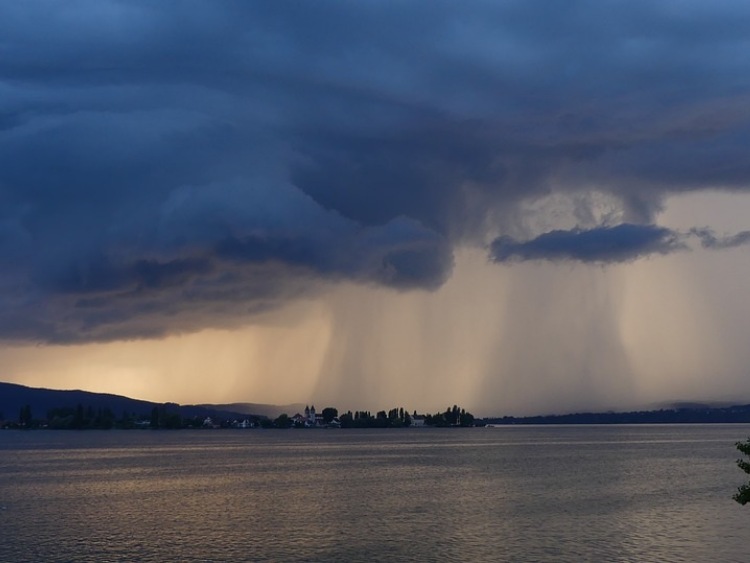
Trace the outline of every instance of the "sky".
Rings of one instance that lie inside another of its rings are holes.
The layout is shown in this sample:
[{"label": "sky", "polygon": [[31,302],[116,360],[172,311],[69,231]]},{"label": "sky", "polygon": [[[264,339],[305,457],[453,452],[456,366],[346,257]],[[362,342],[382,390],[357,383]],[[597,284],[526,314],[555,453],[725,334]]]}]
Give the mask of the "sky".
[{"label": "sky", "polygon": [[0,380],[44,387],[111,392],[154,401],[296,403],[374,410],[396,406],[431,412],[456,404],[482,415],[514,415],[642,408],[678,401],[750,402],[750,132],[750,4],[742,1],[401,1],[243,2],[73,0],[65,3],[34,1],[0,3]]}]

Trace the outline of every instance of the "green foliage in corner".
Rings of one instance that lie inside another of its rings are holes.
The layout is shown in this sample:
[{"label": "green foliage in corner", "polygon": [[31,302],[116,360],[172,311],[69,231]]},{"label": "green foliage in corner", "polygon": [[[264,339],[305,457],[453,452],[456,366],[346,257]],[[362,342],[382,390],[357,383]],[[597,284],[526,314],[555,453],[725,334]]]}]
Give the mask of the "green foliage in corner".
[{"label": "green foliage in corner", "polygon": [[[735,501],[743,505],[750,502],[750,482],[739,487],[737,493],[732,497]],[[744,442],[737,442],[736,447],[741,453],[750,458],[750,437]],[[742,459],[738,459],[737,462],[738,467],[748,474],[750,474],[750,461]]]}]

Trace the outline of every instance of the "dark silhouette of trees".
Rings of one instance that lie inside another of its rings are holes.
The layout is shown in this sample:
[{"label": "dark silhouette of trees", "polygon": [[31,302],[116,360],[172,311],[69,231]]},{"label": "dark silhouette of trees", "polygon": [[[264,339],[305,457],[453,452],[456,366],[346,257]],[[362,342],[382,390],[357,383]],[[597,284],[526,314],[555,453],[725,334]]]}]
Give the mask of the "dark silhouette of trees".
[{"label": "dark silhouette of trees", "polygon": [[[750,502],[750,482],[749,482],[739,487],[737,493],[732,497],[735,501],[743,505]],[[750,437],[744,442],[737,442],[736,447],[741,453],[750,458]],[[750,462],[741,458],[737,460],[738,467],[748,474],[750,474]]]},{"label": "dark silhouette of trees", "polygon": [[290,428],[293,423],[292,419],[285,413],[282,413],[274,420],[273,425],[276,428]]},{"label": "dark silhouette of trees", "polygon": [[31,406],[27,404],[20,409],[19,416],[19,424],[23,427],[31,427],[33,419],[32,413]]},{"label": "dark silhouette of trees", "polygon": [[342,428],[349,428],[353,427],[354,423],[354,417],[351,411],[347,411],[349,412],[342,414],[339,418],[340,423]]},{"label": "dark silhouette of trees", "polygon": [[383,410],[377,412],[374,417],[369,411],[355,411],[353,414],[350,410],[338,417],[342,428],[392,428],[405,427],[411,425],[412,421],[411,416],[402,408],[394,408],[387,411]]},{"label": "dark silhouette of trees", "polygon": [[101,407],[97,409],[96,415],[94,419],[94,427],[102,429],[110,429],[114,426],[115,422],[115,416],[109,408],[101,408]]},{"label": "dark silhouette of trees", "polygon": [[412,425],[412,418],[409,414],[408,412],[404,412],[403,417],[403,426],[408,427]]},{"label": "dark silhouette of trees", "polygon": [[333,407],[325,407],[322,412],[324,423],[329,424],[336,418],[338,417],[338,410]]},{"label": "dark silhouette of trees", "polygon": [[111,410],[107,407],[101,408],[100,406],[95,412],[93,408],[88,408],[84,409],[83,405],[79,404],[74,408],[70,407],[60,407],[51,409],[47,413],[47,424],[49,428],[56,429],[110,429],[114,427],[117,421]]},{"label": "dark silhouette of trees", "polygon": [[159,426],[159,411],[158,407],[154,406],[152,409],[150,420],[150,427],[153,428],[158,428]]},{"label": "dark silhouette of trees", "polygon": [[456,404],[452,407],[448,407],[444,413],[425,414],[425,425],[439,427],[457,426],[464,427],[472,427],[475,419],[473,415],[460,408]]},{"label": "dark silhouette of trees", "polygon": [[83,429],[85,424],[85,418],[83,406],[80,404],[78,404],[72,422],[71,427],[75,429]]},{"label": "dark silhouette of trees", "polygon": [[182,427],[183,423],[181,415],[177,412],[169,412],[165,409],[160,415],[160,428],[173,429],[178,429]]},{"label": "dark silhouette of trees", "polygon": [[150,427],[153,429],[180,429],[183,425],[182,416],[177,412],[169,412],[167,409],[167,403],[164,405],[153,407],[150,418]]},{"label": "dark silhouette of trees", "polygon": [[459,418],[459,426],[464,427],[469,427],[474,426],[475,418],[472,414],[467,412],[462,408]]}]

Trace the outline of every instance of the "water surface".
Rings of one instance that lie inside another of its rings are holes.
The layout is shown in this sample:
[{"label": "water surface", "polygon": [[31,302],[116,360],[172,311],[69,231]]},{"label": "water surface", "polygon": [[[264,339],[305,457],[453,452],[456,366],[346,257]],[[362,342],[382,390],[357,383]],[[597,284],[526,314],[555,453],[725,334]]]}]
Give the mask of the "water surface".
[{"label": "water surface", "polygon": [[750,425],[556,426],[476,429],[137,431],[0,431],[0,561],[561,561],[688,561],[747,562],[746,540],[750,535],[750,508],[733,503],[731,496],[745,476],[733,463],[738,455],[733,443],[750,435]]}]

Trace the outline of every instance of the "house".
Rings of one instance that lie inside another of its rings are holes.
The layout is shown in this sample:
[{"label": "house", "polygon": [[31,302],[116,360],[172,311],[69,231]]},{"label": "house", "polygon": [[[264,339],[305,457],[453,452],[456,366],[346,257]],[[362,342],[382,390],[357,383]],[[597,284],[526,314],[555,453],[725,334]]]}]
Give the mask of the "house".
[{"label": "house", "polygon": [[209,416],[208,416],[204,419],[203,423],[203,427],[208,428],[217,429],[215,428],[220,428],[220,424],[217,423],[213,421],[213,419]]},{"label": "house", "polygon": [[414,427],[424,427],[425,425],[425,416],[421,415],[414,414],[411,418],[411,426]]}]

